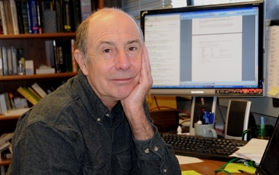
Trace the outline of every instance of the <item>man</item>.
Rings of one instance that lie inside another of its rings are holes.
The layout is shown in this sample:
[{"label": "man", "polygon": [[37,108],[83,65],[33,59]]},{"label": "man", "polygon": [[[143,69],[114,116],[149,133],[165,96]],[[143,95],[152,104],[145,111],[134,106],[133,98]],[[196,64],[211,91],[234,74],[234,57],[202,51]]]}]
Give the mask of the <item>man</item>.
[{"label": "man", "polygon": [[77,31],[76,38],[77,50],[73,53],[80,68],[79,74],[60,87],[56,91],[45,97],[36,105],[19,119],[12,143],[13,147],[13,157],[7,174],[42,175],[72,174],[105,175],[109,174],[118,175],[126,174],[137,175],[158,175],[162,174],[171,175],[181,174],[178,162],[171,147],[165,144],[157,130],[151,122],[145,97],[152,84],[148,55],[140,29],[132,18],[119,9],[105,8],[93,14],[81,24]]}]

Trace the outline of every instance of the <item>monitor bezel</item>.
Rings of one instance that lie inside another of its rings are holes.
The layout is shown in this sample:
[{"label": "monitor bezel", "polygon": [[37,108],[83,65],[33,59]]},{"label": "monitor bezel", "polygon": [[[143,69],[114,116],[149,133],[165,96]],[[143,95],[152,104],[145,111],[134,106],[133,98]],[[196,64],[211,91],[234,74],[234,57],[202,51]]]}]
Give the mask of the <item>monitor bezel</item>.
[{"label": "monitor bezel", "polygon": [[264,85],[264,54],[265,50],[264,45],[264,36],[265,26],[264,22],[265,16],[265,6],[264,1],[260,0],[261,1],[253,1],[232,3],[216,4],[208,5],[190,6],[184,7],[163,9],[143,10],[140,13],[140,23],[143,34],[143,36],[145,32],[144,25],[145,24],[144,20],[147,15],[161,14],[170,13],[184,12],[208,10],[213,10],[223,8],[230,8],[234,7],[236,8],[251,7],[255,7],[255,6],[259,7],[259,21],[258,19],[259,28],[258,39],[259,37],[258,44],[258,88],[243,88],[239,89],[229,88],[205,88],[201,89],[191,88],[156,88],[152,87],[150,90],[150,94],[155,95],[160,95],[191,96],[232,96],[236,97],[238,96],[243,97],[247,96],[252,97],[254,96],[259,97],[264,96],[264,89],[263,91]]}]

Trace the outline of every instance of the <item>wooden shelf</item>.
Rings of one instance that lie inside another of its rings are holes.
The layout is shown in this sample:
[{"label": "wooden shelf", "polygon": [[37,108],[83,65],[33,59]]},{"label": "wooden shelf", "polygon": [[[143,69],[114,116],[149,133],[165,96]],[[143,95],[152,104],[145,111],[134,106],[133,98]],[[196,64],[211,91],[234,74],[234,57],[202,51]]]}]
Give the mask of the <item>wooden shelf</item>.
[{"label": "wooden shelf", "polygon": [[47,38],[67,38],[71,37],[73,38],[75,37],[75,33],[71,32],[69,33],[51,33],[35,34],[26,34],[10,35],[0,35],[0,39],[30,39]]},{"label": "wooden shelf", "polygon": [[9,165],[11,163],[11,159],[4,159],[0,160],[0,166]]},{"label": "wooden shelf", "polygon": [[2,114],[0,116],[0,121],[6,120],[10,120],[19,119],[19,118],[21,115],[10,116],[6,116]]},{"label": "wooden shelf", "polygon": [[44,79],[55,78],[72,77],[76,75],[78,73],[76,72],[67,72],[63,73],[47,74],[42,74],[26,75],[15,75],[1,76],[0,78],[0,82],[3,81],[15,81],[22,80],[39,79]]}]

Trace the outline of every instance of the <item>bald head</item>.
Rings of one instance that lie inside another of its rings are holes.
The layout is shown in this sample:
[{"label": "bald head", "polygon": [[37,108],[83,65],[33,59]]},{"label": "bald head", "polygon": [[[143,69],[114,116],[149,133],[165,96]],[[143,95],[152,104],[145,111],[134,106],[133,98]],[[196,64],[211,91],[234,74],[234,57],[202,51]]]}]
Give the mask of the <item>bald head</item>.
[{"label": "bald head", "polygon": [[77,30],[76,35],[76,48],[79,49],[85,56],[87,53],[87,42],[90,37],[91,40],[90,34],[94,34],[96,30],[98,34],[98,30],[106,28],[105,32],[111,32],[109,31],[113,25],[115,29],[115,25],[123,25],[123,20],[127,22],[124,25],[128,25],[136,30],[137,30],[138,34],[140,37],[141,42],[143,42],[143,36],[142,32],[140,28],[132,17],[126,13],[119,9],[115,8],[104,8],[99,10],[94,13],[81,23]]}]

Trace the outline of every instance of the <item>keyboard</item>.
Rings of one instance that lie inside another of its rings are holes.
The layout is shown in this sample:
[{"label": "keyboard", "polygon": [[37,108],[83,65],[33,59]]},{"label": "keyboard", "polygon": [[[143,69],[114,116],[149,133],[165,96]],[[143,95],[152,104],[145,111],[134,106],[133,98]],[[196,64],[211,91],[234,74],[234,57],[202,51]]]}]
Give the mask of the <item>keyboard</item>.
[{"label": "keyboard", "polygon": [[164,134],[162,136],[165,142],[173,147],[174,150],[176,155],[190,156],[193,157],[208,159],[226,161],[232,160],[230,159],[234,158],[228,155],[230,155],[239,149],[238,147],[243,146],[249,142],[247,141],[230,139],[218,138],[201,137],[197,136],[180,135],[174,134]]}]

